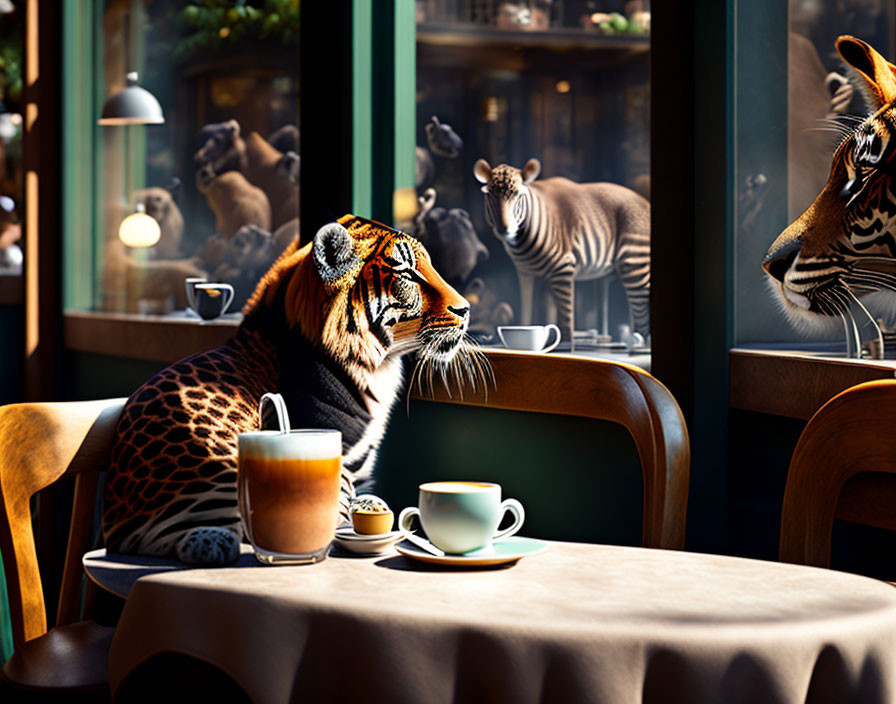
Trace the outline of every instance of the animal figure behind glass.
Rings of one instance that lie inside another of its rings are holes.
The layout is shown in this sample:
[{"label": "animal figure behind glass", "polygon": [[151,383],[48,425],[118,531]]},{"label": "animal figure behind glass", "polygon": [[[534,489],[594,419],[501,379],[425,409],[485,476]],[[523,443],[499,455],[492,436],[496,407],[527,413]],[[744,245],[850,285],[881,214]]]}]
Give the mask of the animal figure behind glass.
[{"label": "animal figure behind glass", "polygon": [[838,124],[842,140],[834,154],[829,177],[815,201],[774,240],[762,262],[773,294],[786,318],[799,330],[809,333],[833,331],[841,323],[846,334],[848,355],[860,355],[862,330],[867,330],[877,356],[883,352],[883,333],[863,302],[869,294],[888,292],[886,303],[894,310],[896,286],[896,146],[896,67],[865,42],[846,35],[836,41],[836,48],[867,105],[867,117],[848,118]]},{"label": "animal figure behind glass", "polygon": [[105,246],[103,309],[163,313],[187,307],[184,282],[189,277],[208,278],[234,286],[236,305],[247,300],[260,276],[298,234],[298,184],[300,160],[298,154],[298,128],[288,124],[271,135],[269,143],[254,132],[243,140],[237,121],[205,125],[200,134],[201,146],[195,155],[197,188],[205,197],[215,217],[215,232],[195,250],[184,241],[184,220],[176,200],[182,189],[178,177],[165,187],[152,187],[135,191],[131,200],[157,221],[161,232],[159,242],[141,254],[129,249],[115,236],[110,237]]},{"label": "animal figure behind glass", "polygon": [[497,326],[510,324],[513,320],[513,310],[506,301],[501,301],[482,275],[471,279],[474,269],[488,259],[489,251],[479,238],[467,211],[461,208],[436,207],[437,191],[433,186],[440,171],[437,167],[450,160],[457,160],[463,148],[463,140],[450,125],[439,120],[435,115],[425,126],[427,149],[415,147],[415,185],[418,195],[419,210],[413,221],[414,233],[427,248],[435,265],[449,283],[462,289],[471,301],[471,317],[470,332],[478,341],[494,342]]},{"label": "animal figure behind glass", "polygon": [[176,200],[181,191],[181,181],[176,178],[165,187],[151,187],[134,191],[131,198],[135,205],[142,205],[146,215],[156,220],[161,231],[158,243],[140,254],[124,245],[117,236],[110,236],[105,245],[105,259],[103,297],[103,310],[121,310],[132,312],[169,313],[172,308],[183,309],[187,305],[184,287],[184,280],[189,277],[204,277],[207,273],[196,256],[184,256],[184,220]]},{"label": "animal figure behind glass", "polygon": [[260,276],[299,233],[299,195],[300,159],[298,153],[298,129],[291,125],[282,127],[265,140],[255,131],[243,138],[238,121],[229,121],[204,125],[199,136],[200,147],[194,155],[197,188],[205,197],[216,218],[216,232],[205,243],[200,252],[200,260],[212,279],[233,285],[235,304],[240,305],[247,300]]},{"label": "animal figure behind glass", "polygon": [[494,342],[497,326],[510,324],[513,320],[513,310],[506,301],[499,300],[497,295],[487,286],[483,276],[471,277],[475,269],[489,258],[489,251],[479,238],[468,213],[460,208],[447,209],[436,205],[437,195],[435,189],[429,187],[418,200],[420,207],[415,220],[415,233],[430,253],[434,264],[448,282],[462,290],[471,305],[470,334],[479,342],[485,343]]},{"label": "animal figure behind glass", "polygon": [[432,116],[429,123],[424,127],[427,143],[427,148],[415,146],[415,188],[418,194],[425,189],[431,186],[435,180],[437,171],[434,156],[441,160],[452,160],[457,159],[463,148],[463,140],[452,128],[450,124],[442,123],[437,116]]},{"label": "animal figure behind glass", "polygon": [[224,345],[173,364],[146,382],[129,398],[120,421],[105,486],[103,532],[108,550],[153,555],[176,555],[185,562],[224,564],[237,559],[241,530],[236,498],[236,435],[259,428],[258,406],[263,393],[275,392],[283,395],[293,427],[329,427],[342,431],[344,472],[341,510],[345,519],[355,484],[369,481],[391,408],[402,393],[402,357],[415,352],[416,362],[407,385],[426,390],[439,380],[447,385],[465,380],[479,389],[491,380],[487,361],[468,340],[469,304],[433,267],[427,252],[415,238],[377,223],[348,215],[321,229],[310,243],[300,248],[294,241],[262,279],[245,308],[243,323]]},{"label": "animal figure behind glass", "polygon": [[531,325],[536,280],[546,281],[558,313],[558,321],[563,341],[572,341],[574,328],[575,282],[601,278],[613,273],[619,276],[627,296],[632,330],[647,339],[650,331],[649,306],[650,284],[650,205],[643,197],[628,188],[612,183],[576,183],[560,176],[536,181],[542,168],[538,159],[530,159],[521,170],[503,163],[493,168],[481,158],[474,166],[474,175],[483,185],[485,219],[506,250],[517,271],[520,287],[521,323]]}]

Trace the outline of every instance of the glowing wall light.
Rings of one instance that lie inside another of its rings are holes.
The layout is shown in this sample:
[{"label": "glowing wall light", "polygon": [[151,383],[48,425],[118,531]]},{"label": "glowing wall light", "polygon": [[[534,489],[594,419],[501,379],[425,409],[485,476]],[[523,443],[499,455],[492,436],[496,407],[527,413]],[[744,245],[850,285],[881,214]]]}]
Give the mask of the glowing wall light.
[{"label": "glowing wall light", "polygon": [[128,215],[121,223],[119,229],[119,238],[126,245],[130,247],[151,247],[159,241],[161,234],[159,223],[153,218],[145,213],[145,206],[140,202],[136,207],[137,212]]}]

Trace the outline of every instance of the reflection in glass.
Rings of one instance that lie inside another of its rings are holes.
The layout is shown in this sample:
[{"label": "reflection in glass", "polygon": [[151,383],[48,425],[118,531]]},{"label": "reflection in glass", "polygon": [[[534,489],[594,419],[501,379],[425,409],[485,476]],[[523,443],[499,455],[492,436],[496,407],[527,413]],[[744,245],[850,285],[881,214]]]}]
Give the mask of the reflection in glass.
[{"label": "reflection in glass", "polygon": [[[890,60],[896,56],[894,41],[894,4],[892,0],[850,1],[835,4],[792,0],[787,8],[770,9],[770,15],[753,6],[738,9],[736,144],[737,219],[736,230],[736,343],[812,350],[826,354],[874,357],[896,355],[896,344],[885,345],[887,334],[896,324],[893,290],[896,282],[896,247],[892,246],[891,192],[886,168],[863,163],[863,133],[878,133],[869,117],[881,107],[880,101],[868,101],[860,75],[873,55],[868,45]],[[847,43],[835,48],[840,35],[857,36],[863,43]],[[869,150],[877,143],[867,139]]]},{"label": "reflection in glass", "polygon": [[[101,66],[98,113],[104,99],[123,90],[127,73],[138,71],[140,85],[158,99],[164,113],[164,124],[96,127],[95,183],[97,208],[93,230],[97,262],[92,307],[97,310],[195,317],[186,300],[185,279],[198,277],[231,285],[235,293],[231,310],[239,310],[266,269],[298,233],[298,55],[299,3],[295,0],[250,0],[244,3],[168,0],[95,0],[102,31],[94,62]],[[138,210],[156,221],[160,229],[156,244],[129,247],[119,233]]]},{"label": "reflection in glass", "polygon": [[500,344],[495,328],[500,325],[557,323],[563,332],[562,349],[588,353],[649,351],[650,224],[649,219],[649,3],[640,2],[558,2],[554,1],[452,3],[417,1],[417,141],[415,171],[419,207],[411,228],[426,245],[439,271],[472,302],[472,333],[484,344]]}]

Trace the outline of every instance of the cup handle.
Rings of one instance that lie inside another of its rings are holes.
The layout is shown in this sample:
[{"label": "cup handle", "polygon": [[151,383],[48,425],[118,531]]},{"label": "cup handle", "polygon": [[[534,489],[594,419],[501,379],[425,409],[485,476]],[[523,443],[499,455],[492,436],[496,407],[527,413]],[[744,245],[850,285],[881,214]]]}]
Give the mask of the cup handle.
[{"label": "cup handle", "polygon": [[505,529],[498,532],[493,536],[493,540],[508,537],[518,532],[522,525],[525,518],[525,512],[521,503],[514,499],[510,498],[503,501],[501,505],[503,519],[504,512],[509,511],[514,515],[515,519],[512,525]]},{"label": "cup handle", "polygon": [[559,343],[561,339],[561,334],[560,330],[557,325],[553,324],[548,324],[546,327],[548,328],[549,332],[554,331],[556,338],[554,342],[548,345],[542,349],[543,354],[549,352],[556,348]]},{"label": "cup handle", "polygon": [[195,286],[200,283],[208,283],[207,279],[203,279],[199,280],[194,278],[194,280],[185,280],[185,290],[188,306],[190,308],[195,312],[197,312],[197,307],[195,299]]},{"label": "cup handle", "polygon": [[[278,393],[265,393],[261,398],[259,404],[259,409],[260,429],[265,430],[278,430],[282,432],[289,432],[291,428],[288,411],[283,397]],[[276,418],[277,428],[272,427],[272,420]]]},{"label": "cup handle", "polygon": [[[234,297],[234,290],[232,286],[228,284],[219,284],[223,289],[225,293],[225,300],[222,306],[221,314],[223,315],[227,310],[232,302]],[[559,330],[558,333],[559,336]]]},{"label": "cup handle", "polygon": [[411,519],[415,516],[417,516],[419,521],[419,509],[416,507],[407,507],[401,511],[398,521],[398,527],[403,537],[408,538],[410,535],[416,537],[410,525]]}]

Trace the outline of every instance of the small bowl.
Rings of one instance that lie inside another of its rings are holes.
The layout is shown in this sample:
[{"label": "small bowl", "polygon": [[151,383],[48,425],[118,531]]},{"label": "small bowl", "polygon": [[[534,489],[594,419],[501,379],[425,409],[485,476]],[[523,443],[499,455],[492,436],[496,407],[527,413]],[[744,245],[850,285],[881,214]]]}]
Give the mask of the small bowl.
[{"label": "small bowl", "polygon": [[362,535],[381,535],[391,532],[394,521],[394,515],[391,510],[386,512],[377,512],[355,511],[351,513],[352,522],[355,532]]}]

